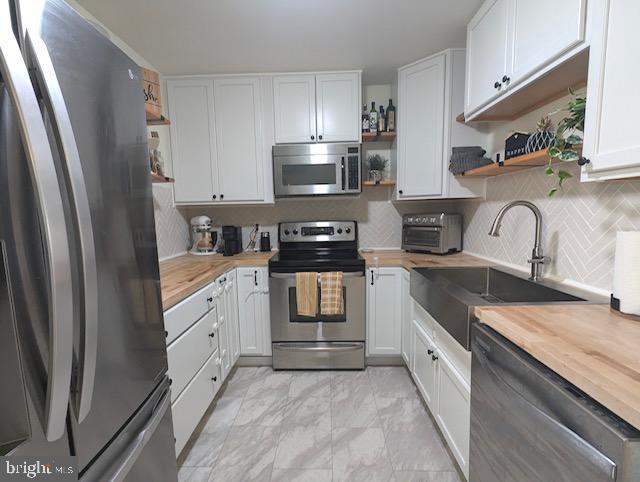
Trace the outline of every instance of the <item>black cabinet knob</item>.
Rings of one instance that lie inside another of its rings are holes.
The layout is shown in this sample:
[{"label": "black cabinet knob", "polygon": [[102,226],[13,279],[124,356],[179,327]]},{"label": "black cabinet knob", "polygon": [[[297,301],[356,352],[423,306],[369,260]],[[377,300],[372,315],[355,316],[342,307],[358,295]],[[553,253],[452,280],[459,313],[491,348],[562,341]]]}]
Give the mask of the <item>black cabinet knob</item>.
[{"label": "black cabinet knob", "polygon": [[221,200],[224,199],[224,194],[221,194],[220,197]]},{"label": "black cabinet knob", "polygon": [[215,376],[210,379],[215,382],[217,381],[217,376]]},{"label": "black cabinet knob", "polygon": [[321,135],[319,135],[319,140],[322,140],[323,138],[323,136]]},{"label": "black cabinet knob", "polygon": [[208,336],[211,338],[214,338],[215,336],[215,332],[210,332]]},{"label": "black cabinet knob", "polygon": [[438,357],[436,355],[432,355],[432,361],[434,361],[438,360]]},{"label": "black cabinet knob", "polygon": [[207,301],[211,303],[212,301],[213,303],[213,297],[209,297],[208,296]]},{"label": "black cabinet knob", "polygon": [[590,159],[589,159],[585,157],[581,157],[578,161],[578,165],[583,166],[590,163],[591,162]]},{"label": "black cabinet knob", "polygon": [[500,88],[502,84],[500,82],[496,81],[494,84],[494,88],[497,89],[499,89]]},{"label": "black cabinet knob", "polygon": [[214,194],[212,197],[213,200],[217,199],[217,196]]},{"label": "black cabinet knob", "polygon": [[165,337],[168,337],[168,331],[165,330]]},{"label": "black cabinet knob", "polygon": [[428,349],[427,352],[428,355],[432,355],[433,354],[433,350],[432,349]]},{"label": "black cabinet knob", "polygon": [[315,136],[313,134],[311,137],[311,140],[315,140]]},{"label": "black cabinet knob", "polygon": [[401,196],[403,194],[403,190],[399,190],[398,192]]},{"label": "black cabinet knob", "polygon": [[509,83],[511,78],[506,75],[505,74],[502,78],[502,82],[505,83]]}]

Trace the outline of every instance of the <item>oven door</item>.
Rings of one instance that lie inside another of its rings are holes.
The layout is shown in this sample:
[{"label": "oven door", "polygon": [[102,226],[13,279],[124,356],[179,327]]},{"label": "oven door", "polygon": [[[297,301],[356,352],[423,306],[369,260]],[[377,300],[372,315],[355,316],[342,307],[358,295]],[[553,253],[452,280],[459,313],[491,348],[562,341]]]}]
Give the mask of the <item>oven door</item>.
[{"label": "oven door", "polygon": [[408,250],[425,250],[438,253],[443,251],[444,248],[442,244],[443,234],[442,227],[436,226],[404,226],[403,231],[402,248]]},{"label": "oven door", "polygon": [[315,317],[299,316],[297,312],[296,295],[296,273],[271,273],[269,281],[271,320],[271,334],[273,342],[358,341],[365,341],[365,278],[363,272],[353,273],[345,272],[343,280],[343,290],[345,314],[337,316],[324,316],[319,314]]},{"label": "oven door", "polygon": [[303,195],[315,195],[338,194],[345,192],[347,175],[344,155],[328,154],[313,154],[315,155],[292,156],[274,157],[274,181],[275,197],[281,197]]}]

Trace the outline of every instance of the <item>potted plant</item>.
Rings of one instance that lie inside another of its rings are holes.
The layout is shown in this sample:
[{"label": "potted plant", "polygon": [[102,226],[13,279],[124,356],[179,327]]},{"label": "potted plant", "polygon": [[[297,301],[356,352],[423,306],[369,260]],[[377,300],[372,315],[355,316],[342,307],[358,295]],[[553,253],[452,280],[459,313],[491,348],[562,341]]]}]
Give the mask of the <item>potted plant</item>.
[{"label": "potted plant", "polygon": [[368,155],[367,161],[367,165],[369,174],[369,179],[377,184],[383,179],[383,174],[389,161],[378,154]]},{"label": "potted plant", "polygon": [[[564,118],[559,121],[553,140],[548,150],[548,154],[550,158],[546,173],[549,176],[557,175],[558,179],[558,186],[553,188],[549,192],[549,196],[555,195],[559,188],[563,186],[564,181],[573,177],[571,173],[561,168],[555,170],[551,164],[553,159],[558,159],[563,162],[576,162],[581,166],[590,162],[581,155],[577,147],[582,144],[582,138],[581,134],[584,130],[586,103],[586,97],[575,95],[573,91],[568,90],[573,97],[566,106],[567,114]],[[554,115],[561,111],[560,109],[549,114]]]},{"label": "potted plant", "polygon": [[525,153],[530,153],[549,148],[552,144],[555,136],[552,130],[552,123],[550,118],[548,115],[541,118],[538,122],[536,126],[537,127],[536,132],[529,137],[525,148]]}]

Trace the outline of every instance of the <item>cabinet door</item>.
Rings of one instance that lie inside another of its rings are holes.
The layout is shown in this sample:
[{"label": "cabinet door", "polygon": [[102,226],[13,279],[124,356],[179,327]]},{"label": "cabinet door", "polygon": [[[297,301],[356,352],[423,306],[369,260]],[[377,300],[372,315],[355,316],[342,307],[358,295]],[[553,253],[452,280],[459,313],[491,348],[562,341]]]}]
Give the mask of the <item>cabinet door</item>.
[{"label": "cabinet door", "polygon": [[470,387],[445,356],[440,353],[438,361],[438,380],[437,385],[438,389],[436,419],[449,446],[464,474],[468,477],[469,471],[468,465],[469,459],[470,417]]},{"label": "cabinet door", "polygon": [[225,288],[225,305],[230,343],[231,362],[234,366],[240,355],[239,321],[238,316],[238,303],[236,277],[236,271],[232,270],[225,275],[226,279]]},{"label": "cabinet door", "polygon": [[444,110],[445,98],[445,55],[440,55],[413,65],[399,72],[399,99],[398,120],[399,124],[398,173],[399,180],[398,189],[398,197],[403,198],[434,196],[443,195]]},{"label": "cabinet door", "polygon": [[[238,296],[238,306],[240,333],[240,355],[269,356],[271,349],[269,318],[268,271],[264,268],[237,268]],[[263,288],[267,282],[267,289]]]},{"label": "cabinet door", "polygon": [[637,93],[637,79],[640,75],[640,57],[637,52],[637,42],[631,41],[630,36],[640,23],[640,2],[633,0],[599,0],[593,16],[594,31],[590,48],[589,73],[583,155],[591,161],[583,171],[583,178],[587,180],[610,179],[640,176],[640,140],[635,123],[635,116],[640,110],[640,97]]},{"label": "cabinet door", "polygon": [[569,50],[584,40],[586,0],[567,0],[560,2],[556,0],[512,0],[514,11],[513,71],[512,82],[526,77],[534,71],[550,63]]},{"label": "cabinet door", "polygon": [[402,299],[401,306],[402,314],[401,318],[402,322],[401,331],[401,348],[402,356],[407,367],[411,368],[412,352],[412,348],[411,335],[412,331],[411,326],[411,309],[410,280],[410,273],[406,270],[402,270]]},{"label": "cabinet door", "polygon": [[172,121],[170,128],[173,174],[176,180],[174,184],[175,202],[210,202],[217,187],[213,169],[216,157],[213,80],[198,79],[196,80],[167,80],[167,93],[170,117]]},{"label": "cabinet door", "polygon": [[[470,113],[485,105],[499,95],[506,87],[502,82],[502,77],[512,75],[508,61],[510,54],[510,46],[512,42],[511,23],[511,0],[487,0],[468,25],[467,30],[467,67],[465,112]],[[555,11],[545,11],[546,15],[553,16]],[[501,86],[496,87],[496,82]]]},{"label": "cabinet door", "polygon": [[315,76],[311,75],[302,76],[288,75],[274,77],[273,83],[274,89],[275,140],[278,143],[307,143],[316,141],[316,121]]},{"label": "cabinet door", "polygon": [[261,98],[260,79],[256,77],[225,77],[214,79],[215,118],[217,150],[217,174],[219,181],[218,199],[222,201],[261,201],[264,197],[264,165],[261,120],[262,102]]},{"label": "cabinet door", "polygon": [[316,76],[316,117],[318,141],[323,142],[350,141],[355,142],[359,141],[361,129],[360,120],[360,93],[361,89],[360,82],[360,75],[356,73],[346,73],[342,74],[324,74]]},{"label": "cabinet door", "polygon": [[367,317],[367,351],[369,355],[401,355],[402,294],[402,269],[392,268],[371,268],[368,270]]},{"label": "cabinet door", "polygon": [[437,379],[437,360],[433,360],[436,351],[434,343],[422,328],[417,321],[412,321],[413,341],[413,365],[411,369],[412,376],[422,395],[425,402],[429,407],[433,413],[436,407],[436,401],[437,393],[436,389]]},{"label": "cabinet door", "polygon": [[232,368],[229,335],[229,327],[226,319],[221,317],[219,324],[218,334],[219,352],[222,382],[224,381]]}]

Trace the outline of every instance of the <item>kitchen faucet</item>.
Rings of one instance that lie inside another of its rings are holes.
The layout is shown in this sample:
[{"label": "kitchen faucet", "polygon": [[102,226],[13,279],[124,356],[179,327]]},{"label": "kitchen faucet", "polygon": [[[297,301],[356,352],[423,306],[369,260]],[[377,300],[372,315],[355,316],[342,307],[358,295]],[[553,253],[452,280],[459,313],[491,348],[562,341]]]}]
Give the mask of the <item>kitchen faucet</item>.
[{"label": "kitchen faucet", "polygon": [[498,213],[488,234],[494,237],[499,237],[502,220],[507,211],[516,206],[523,206],[529,208],[535,216],[535,239],[531,259],[527,260],[531,265],[531,274],[530,279],[534,281],[539,281],[542,277],[541,273],[543,264],[548,263],[551,259],[547,256],[543,256],[543,250],[541,246],[542,215],[538,207],[529,201],[521,200],[517,200],[506,204]]}]

